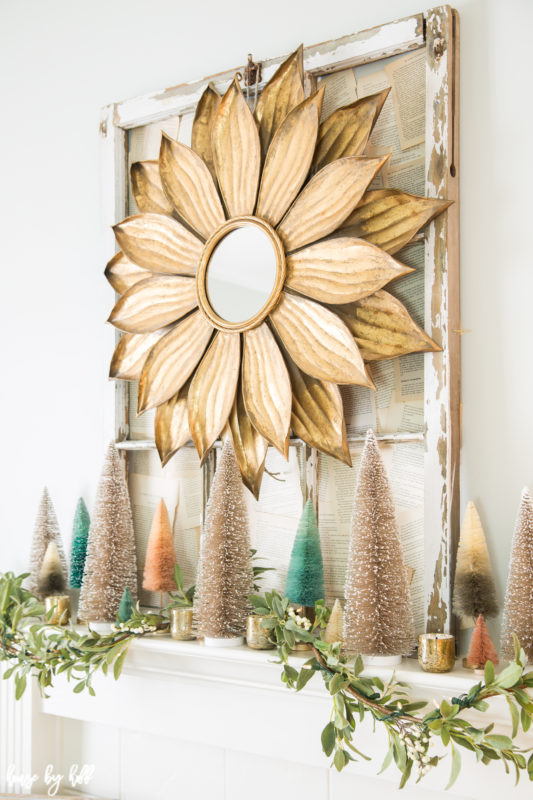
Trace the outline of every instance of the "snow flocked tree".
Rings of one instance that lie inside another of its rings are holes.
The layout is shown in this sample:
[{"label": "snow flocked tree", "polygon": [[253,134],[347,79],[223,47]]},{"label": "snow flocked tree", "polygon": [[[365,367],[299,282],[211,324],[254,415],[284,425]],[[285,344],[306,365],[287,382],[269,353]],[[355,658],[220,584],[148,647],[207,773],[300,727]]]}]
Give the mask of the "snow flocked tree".
[{"label": "snow flocked tree", "polygon": [[143,589],[160,593],[160,603],[162,607],[162,593],[175,590],[176,584],[174,577],[174,569],[176,562],[176,558],[172,530],[166,505],[163,499],[160,499],[153,518],[146,555],[143,580]]},{"label": "snow flocked tree", "polygon": [[512,634],[515,633],[530,662],[533,662],[533,500],[528,489],[524,488],[514,531],[504,607],[502,630],[502,655],[506,658],[512,658],[514,651]]},{"label": "snow flocked tree", "polygon": [[89,532],[85,570],[80,594],[79,613],[80,618],[86,621],[113,621],[116,617],[125,587],[129,587],[133,598],[137,599],[137,568],[134,535],[130,502],[124,467],[115,445],[111,443],[108,448],[97,492],[95,506]]},{"label": "snow flocked tree", "polygon": [[204,636],[207,645],[231,646],[242,643],[246,622],[250,609],[248,598],[252,591],[253,581],[247,511],[242,480],[230,440],[226,438],[218,463],[207,507],[206,524],[202,539],[194,604],[199,634]]},{"label": "snow flocked tree", "polygon": [[56,514],[47,488],[45,487],[42,494],[34,529],[30,559],[30,565],[29,590],[41,598],[38,587],[39,577],[44,557],[49,543],[55,541],[66,583],[67,564],[61,540]]},{"label": "snow flocked tree", "polygon": [[389,663],[401,661],[401,656],[411,653],[415,644],[414,624],[407,572],[404,562],[400,537],[390,485],[374,433],[369,429],[363,451],[355,494],[345,588],[344,639],[345,648],[368,657],[387,657]]}]

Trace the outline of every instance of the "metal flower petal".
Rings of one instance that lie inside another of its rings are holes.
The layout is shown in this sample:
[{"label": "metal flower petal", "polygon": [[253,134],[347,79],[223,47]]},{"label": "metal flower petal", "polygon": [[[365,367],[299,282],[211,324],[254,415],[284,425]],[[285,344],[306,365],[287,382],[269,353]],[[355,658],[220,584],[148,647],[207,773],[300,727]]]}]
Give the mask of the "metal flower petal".
[{"label": "metal flower petal", "polygon": [[150,272],[138,266],[128,259],[120,250],[107,264],[104,274],[110,284],[118,294],[122,294],[140,281],[145,279],[150,276]]},{"label": "metal flower petal", "polygon": [[242,383],[245,407],[253,427],[287,458],[288,446],[291,411],[291,386],[287,369],[278,346],[266,323],[262,323],[260,326],[245,333],[242,372]]},{"label": "metal flower petal", "polygon": [[162,336],[168,332],[166,328],[149,334],[136,334],[126,333],[121,336],[115,349],[110,366],[109,377],[115,379],[134,381],[139,379],[141,374],[144,363],[151,349]]},{"label": "metal flower petal", "polygon": [[259,132],[263,156],[266,154],[273,137],[280,125],[291,110],[304,100],[303,73],[303,46],[301,46],[283,62],[266,85],[260,95],[255,112],[255,117],[259,127]]},{"label": "metal flower petal", "polygon": [[303,190],[277,229],[287,251],[292,251],[324,237],[335,231],[350,214],[379,170],[387,160],[388,156],[382,158],[350,157],[337,160],[326,166],[315,175]]},{"label": "metal flower petal", "polygon": [[246,411],[242,389],[242,381],[239,382],[235,399],[224,434],[231,434],[234,450],[244,483],[256,498],[259,499],[259,492],[263,475],[268,447],[268,442],[253,426]]},{"label": "metal flower petal", "polygon": [[163,134],[159,160],[159,168],[163,187],[177,213],[196,231],[205,239],[220,225],[225,221],[225,215],[214,183],[208,168],[202,160],[193,150]]},{"label": "metal flower petal", "polygon": [[362,237],[391,254],[395,253],[408,244],[419,230],[448,207],[452,203],[445,200],[415,196],[396,189],[385,189],[367,192],[352,213],[344,222],[341,227],[343,234]]},{"label": "metal flower petal", "polygon": [[338,386],[334,383],[323,381],[308,375],[300,370],[287,354],[285,359],[290,376],[293,396],[291,422],[292,433],[304,441],[309,445],[342,461],[348,465],[352,465],[347,439],[342,400]]},{"label": "metal flower petal", "polygon": [[334,306],[334,311],[344,322],[354,336],[365,361],[380,360],[416,352],[438,351],[442,350],[413,320],[402,303],[386,291],[382,290],[349,306]]},{"label": "metal flower petal", "polygon": [[317,136],[324,89],[321,89],[290,112],[278,129],[270,145],[263,170],[256,213],[274,227],[278,223],[297,195],[310,169]]},{"label": "metal flower petal", "polygon": [[283,291],[279,305],[271,312],[270,317],[279,336],[290,355],[300,369],[312,377],[341,384],[373,385],[365,370],[363,359],[351,333],[338,316],[318,303]]},{"label": "metal flower petal", "polygon": [[208,344],[213,332],[213,328],[200,311],[196,311],[179,323],[153,347],[144,365],[139,384],[138,409],[139,414],[164,402],[177,393],[185,383],[199,362]]},{"label": "metal flower petal", "polygon": [[382,250],[362,240],[348,237],[340,237],[324,240],[301,250],[287,257],[287,271],[286,286],[315,299],[328,303],[346,303],[360,299],[380,289],[390,281],[415,270],[398,262]]},{"label": "metal flower petal", "polygon": [[159,454],[162,466],[165,466],[172,457],[191,437],[188,421],[187,398],[190,382],[188,380],[177,394],[157,407],[155,415],[154,429],[156,446]]},{"label": "metal flower petal", "polygon": [[216,173],[213,156],[212,145],[212,131],[213,123],[221,102],[221,97],[211,82],[206,88],[201,97],[197,105],[192,128],[191,141],[191,147],[201,158],[208,168],[214,181],[216,182]]},{"label": "metal flower petal", "polygon": [[158,162],[154,160],[133,163],[130,170],[132,192],[137,206],[140,212],[144,213],[151,212],[163,214],[172,215],[173,210],[165,194],[161,181]]},{"label": "metal flower petal", "polygon": [[164,215],[148,213],[131,216],[113,227],[117,242],[126,256],[138,266],[153,272],[187,275],[195,275],[203,247],[201,241],[177,221]]},{"label": "metal flower petal", "polygon": [[362,155],[364,149],[390,90],[388,88],[373,95],[358,100],[333,112],[320,126],[317,145],[313,161],[313,167],[316,172],[327,164],[341,157]]},{"label": "metal flower petal", "polygon": [[249,215],[253,214],[256,202],[261,163],[261,156],[259,134],[252,114],[244,98],[239,84],[235,78],[222,99],[213,125],[212,140],[214,161],[219,186],[230,217]]},{"label": "metal flower petal", "polygon": [[156,275],[148,278],[136,284],[119,299],[112,311],[108,321],[121,330],[136,333],[144,333],[157,330],[181,318],[198,305],[195,280],[192,278],[174,275]]},{"label": "metal flower petal", "polygon": [[215,336],[195,373],[191,383],[188,395],[188,409],[189,427],[202,464],[208,452],[226,424],[234,402],[240,368],[240,334],[218,332]]}]

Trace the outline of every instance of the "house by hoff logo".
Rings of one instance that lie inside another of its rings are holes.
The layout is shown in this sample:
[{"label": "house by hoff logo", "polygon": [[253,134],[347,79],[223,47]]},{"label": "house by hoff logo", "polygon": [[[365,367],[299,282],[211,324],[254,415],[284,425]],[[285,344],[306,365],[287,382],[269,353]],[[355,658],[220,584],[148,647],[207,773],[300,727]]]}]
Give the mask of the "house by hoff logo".
[{"label": "house by hoff logo", "polygon": [[9,791],[31,792],[35,784],[39,782],[45,786],[49,797],[55,797],[61,788],[67,785],[72,788],[87,786],[94,775],[95,766],[91,764],[71,764],[67,775],[56,771],[52,764],[47,764],[41,782],[39,774],[17,773],[14,764],[10,764],[6,773],[7,787]]}]

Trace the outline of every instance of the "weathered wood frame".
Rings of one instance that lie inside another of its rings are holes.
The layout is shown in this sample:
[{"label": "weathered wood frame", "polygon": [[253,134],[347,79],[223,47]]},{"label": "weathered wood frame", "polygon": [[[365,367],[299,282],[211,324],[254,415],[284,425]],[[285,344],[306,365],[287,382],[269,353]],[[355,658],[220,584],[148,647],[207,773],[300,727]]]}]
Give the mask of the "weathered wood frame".
[{"label": "weathered wood frame", "polygon": [[[452,571],[459,524],[460,376],[459,250],[458,43],[458,14],[447,5],[332,41],[306,47],[304,51],[306,90],[311,91],[319,76],[426,47],[426,195],[454,200],[454,204],[427,229],[425,237],[425,328],[442,346],[442,352],[425,355],[425,434],[401,434],[377,437],[387,442],[425,439],[425,536],[427,630],[448,632],[452,627],[451,600]],[[115,246],[111,225],[128,214],[127,133],[129,129],[189,112],[194,109],[207,82],[211,80],[222,93],[240,66],[228,71],[141,97],[110,105],[103,109],[100,124],[103,176],[103,206],[106,253],[113,253]],[[153,448],[153,442],[128,441],[128,386],[126,382],[116,381],[113,435],[123,451]],[[316,451],[306,446],[306,495],[318,503],[318,460]],[[263,62],[263,86],[286,55]],[[204,492],[207,497],[214,464],[212,456],[204,469]],[[115,340],[113,332],[110,336],[110,354]]]}]

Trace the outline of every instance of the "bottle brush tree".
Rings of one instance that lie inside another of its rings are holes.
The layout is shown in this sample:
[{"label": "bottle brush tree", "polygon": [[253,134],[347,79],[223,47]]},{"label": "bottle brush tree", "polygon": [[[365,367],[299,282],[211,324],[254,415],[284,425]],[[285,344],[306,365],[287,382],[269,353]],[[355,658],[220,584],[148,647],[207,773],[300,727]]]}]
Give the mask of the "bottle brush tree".
[{"label": "bottle brush tree", "polygon": [[515,633],[530,662],[533,662],[533,500],[528,489],[524,488],[514,531],[504,607],[502,630],[502,655],[506,658],[513,658],[513,634]]},{"label": "bottle brush tree", "polygon": [[304,606],[314,606],[316,601],[324,598],[324,578],[322,554],[317,520],[312,501],[308,499],[305,505],[300,519],[291,554],[286,582],[285,594],[293,604]]},{"label": "bottle brush tree", "polygon": [[123,593],[120,603],[118,611],[117,616],[120,622],[127,622],[131,617],[135,606],[133,598],[130,590],[128,586],[126,586]]},{"label": "bottle brush tree", "polygon": [[66,583],[65,574],[56,542],[52,539],[48,545],[42,563],[38,578],[38,583],[37,587],[39,596],[43,598],[53,595],[62,594],[65,590]]},{"label": "bottle brush tree", "polygon": [[143,588],[149,591],[155,591],[160,593],[160,602],[162,598],[162,592],[173,591],[176,587],[174,575],[174,570],[176,562],[176,556],[171,525],[166,505],[161,498],[154,514],[147,548],[143,579]]},{"label": "bottle brush tree", "polygon": [[129,495],[123,463],[115,446],[112,442],[108,448],[97,492],[94,510],[89,531],[85,569],[80,593],[79,616],[85,621],[113,621],[116,617],[124,590],[128,586],[133,598],[137,600],[137,568],[134,533]]},{"label": "bottle brush tree", "polygon": [[64,574],[67,575],[67,564],[61,540],[56,514],[47,488],[45,486],[40,502],[34,528],[30,558],[30,565],[29,590],[41,598],[38,586],[42,563],[48,546],[51,541],[55,542]]},{"label": "bottle brush tree", "polygon": [[483,666],[485,662],[479,662],[478,657],[485,651],[491,650],[492,656],[486,658],[497,664],[498,658],[484,619],[495,616],[498,612],[495,584],[488,550],[484,533],[479,515],[473,502],[469,502],[463,519],[457,555],[453,600],[455,613],[464,620],[474,620],[475,627],[466,661],[469,666],[479,665]]},{"label": "bottle brush tree", "polygon": [[77,504],[73,523],[72,540],[70,563],[70,587],[74,589],[80,589],[82,584],[86,556],[90,519],[84,500],[80,497]]},{"label": "bottle brush tree", "polygon": [[490,660],[493,664],[498,665],[498,655],[490,636],[483,613],[477,616],[476,622],[472,636],[469,651],[466,660],[467,666],[474,668],[484,668],[486,662]]},{"label": "bottle brush tree", "polygon": [[370,656],[397,656],[410,654],[415,644],[414,622],[406,567],[404,563],[400,537],[390,485],[374,433],[369,429],[363,451],[355,494],[345,587],[344,640],[346,649]]},{"label": "bottle brush tree", "polygon": [[344,618],[342,606],[339,599],[337,597],[332,608],[331,613],[324,632],[324,640],[327,642],[332,644],[338,642],[343,643],[343,638]]},{"label": "bottle brush tree", "polygon": [[205,636],[207,644],[213,644],[215,639],[222,643],[233,644],[244,634],[247,616],[250,611],[249,596],[252,592],[253,580],[247,509],[240,473],[230,440],[226,438],[218,463],[207,507],[205,530],[202,539],[194,604],[199,634]]}]

